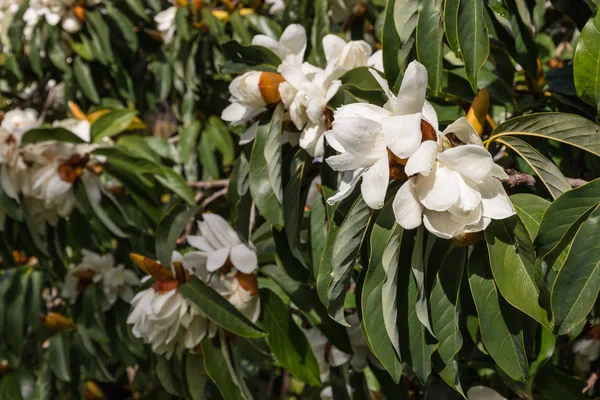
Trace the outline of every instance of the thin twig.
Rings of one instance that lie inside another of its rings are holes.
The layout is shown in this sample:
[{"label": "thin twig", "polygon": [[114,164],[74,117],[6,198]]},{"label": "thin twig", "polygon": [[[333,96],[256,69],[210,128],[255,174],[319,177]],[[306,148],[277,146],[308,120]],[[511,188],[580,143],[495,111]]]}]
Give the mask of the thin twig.
[{"label": "thin twig", "polygon": [[206,208],[208,204],[220,197],[226,195],[227,191],[227,187],[224,187],[224,188],[217,191],[203,201],[202,206],[204,208]]},{"label": "thin twig", "polygon": [[44,120],[48,110],[52,104],[54,100],[55,92],[57,85],[54,85],[49,91],[45,102],[42,110],[39,116],[37,121],[40,125]]},{"label": "thin twig", "polygon": [[588,181],[582,179],[576,178],[572,178],[566,177],[566,180],[572,188],[576,188],[584,185],[588,183]]},{"label": "thin twig", "polygon": [[219,187],[225,187],[229,184],[229,179],[221,179],[223,180],[203,181],[188,181],[188,185],[193,188],[206,189],[214,188]]},{"label": "thin twig", "polygon": [[533,176],[528,174],[519,172],[513,169],[507,169],[506,171],[509,176],[507,179],[502,180],[503,183],[509,187],[512,188],[516,186],[521,185],[535,186],[537,180]]}]

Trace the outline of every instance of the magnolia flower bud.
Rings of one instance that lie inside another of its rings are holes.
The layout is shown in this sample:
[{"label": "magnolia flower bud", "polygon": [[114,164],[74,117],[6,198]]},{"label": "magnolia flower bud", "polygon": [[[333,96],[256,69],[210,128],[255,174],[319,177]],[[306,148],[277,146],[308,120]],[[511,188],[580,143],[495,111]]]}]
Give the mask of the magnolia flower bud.
[{"label": "magnolia flower bud", "polygon": [[484,128],[487,114],[489,106],[489,95],[487,89],[484,88],[479,91],[477,95],[474,99],[468,112],[466,117],[469,122],[480,136],[482,135]]},{"label": "magnolia flower bud", "polygon": [[82,23],[85,21],[85,10],[83,7],[76,5],[73,9],[73,11],[78,20]]},{"label": "magnolia flower bud", "polygon": [[157,281],[175,280],[173,274],[171,271],[155,261],[142,255],[134,253],[130,253],[130,258],[135,265],[147,274],[153,277]]},{"label": "magnolia flower bud", "polygon": [[278,104],[281,100],[281,96],[279,92],[279,85],[286,80],[279,74],[271,72],[262,72],[259,79],[258,86],[261,95],[266,104],[269,105]]},{"label": "magnolia flower bud", "polygon": [[54,331],[65,330],[71,330],[75,327],[71,319],[66,317],[59,313],[54,312],[50,312],[44,316],[44,314],[40,315],[40,321],[49,329]]},{"label": "magnolia flower bud", "polygon": [[[88,117],[87,116],[79,106],[79,105],[72,101],[68,101],[68,107],[71,112],[72,113],[74,118],[78,120],[84,120]],[[94,121],[89,121],[92,122]]]}]

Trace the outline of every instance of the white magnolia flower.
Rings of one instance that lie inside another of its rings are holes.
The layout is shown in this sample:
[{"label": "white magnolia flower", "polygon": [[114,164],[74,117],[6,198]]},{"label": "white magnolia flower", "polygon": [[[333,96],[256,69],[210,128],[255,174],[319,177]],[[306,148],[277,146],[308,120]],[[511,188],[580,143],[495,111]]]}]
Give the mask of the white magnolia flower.
[{"label": "white magnolia flower", "polygon": [[7,112],[2,120],[0,127],[13,136],[19,142],[24,133],[32,129],[39,127],[41,125],[38,121],[38,114],[36,110],[29,108],[23,110],[19,109],[15,109]]},{"label": "white magnolia flower", "polygon": [[86,142],[91,142],[91,125],[89,121],[85,119],[81,120],[73,118],[69,118],[53,122],[53,126],[57,127],[61,127],[66,129],[70,131]]},{"label": "white magnolia flower", "polygon": [[383,60],[383,53],[381,49],[376,51],[369,57],[369,59],[367,65],[368,66],[382,72],[384,71]]},{"label": "white magnolia flower", "polygon": [[280,58],[283,64],[300,65],[304,62],[304,55],[307,44],[306,32],[303,26],[298,24],[292,24],[285,29],[278,41],[266,35],[255,35],[251,43],[254,45],[259,45],[270,49]]},{"label": "white magnolia flower", "polygon": [[85,249],[82,249],[82,261],[75,267],[70,269],[65,279],[62,292],[62,296],[74,303],[78,293],[78,287],[81,282],[100,284],[106,301],[103,305],[103,309],[107,310],[116,303],[117,298],[121,298],[124,302],[130,302],[134,294],[132,287],[139,284],[139,279],[133,271],[125,269],[123,264],[114,265],[114,257],[110,254],[100,255]]},{"label": "white magnolia flower", "polygon": [[62,28],[69,33],[76,33],[81,29],[82,25],[73,10],[74,2],[70,0],[30,0],[29,6],[23,15],[23,19],[26,24],[24,31],[24,35],[26,39],[30,40],[34,30],[39,21],[43,19],[51,26],[57,26],[62,19]]},{"label": "white magnolia flower", "polygon": [[[243,124],[253,119],[267,109],[267,105],[271,103],[278,103],[280,99],[277,87],[282,80],[279,74],[269,72],[253,71],[249,71],[233,79],[229,86],[231,104],[222,111],[222,119],[231,122],[233,126]],[[276,98],[269,98],[274,96]]]},{"label": "white magnolia flower", "polygon": [[196,236],[188,236],[187,241],[190,245],[200,250],[200,252],[194,252],[198,259],[205,258],[206,262],[206,271],[213,272],[218,270],[227,264],[239,271],[246,274],[250,274],[256,270],[258,266],[257,256],[255,250],[242,242],[235,231],[230,227],[226,220],[215,214],[204,213],[203,216],[204,221],[198,222],[200,235]]},{"label": "white magnolia flower", "polygon": [[[362,103],[356,103],[343,106],[335,111],[332,129],[326,133],[327,142],[340,154],[327,158],[326,162],[336,171],[345,171],[337,194],[329,198],[328,202],[332,204],[348,197],[362,176],[361,191],[363,198],[369,207],[376,209],[382,208],[390,176],[389,167],[388,151],[400,159],[409,159],[417,150],[424,152],[430,147],[437,146],[437,116],[434,109],[425,99],[427,84],[427,71],[420,63],[413,61],[406,70],[398,96],[392,94],[385,80],[373,71],[373,75],[379,82],[390,100],[383,107]],[[423,141],[422,121],[426,122],[432,140]]]},{"label": "white magnolia flower", "polygon": [[[149,288],[139,292],[131,301],[132,309],[126,323],[133,325],[132,333],[137,337],[150,344],[155,353],[164,355],[169,359],[175,352],[179,357],[185,349],[196,351],[197,347],[205,338],[214,336],[218,327],[208,319],[202,311],[179,292],[176,280],[165,282],[156,282]],[[174,252],[172,261],[184,261],[179,253]],[[174,281],[174,285],[168,284]]]},{"label": "white magnolia flower", "polygon": [[590,363],[596,360],[600,357],[600,340],[594,339],[581,338],[576,341],[573,345],[573,351],[575,354],[575,366],[576,370],[582,373],[589,373],[590,369]]},{"label": "white magnolia flower", "polygon": [[171,42],[174,36],[176,29],[175,18],[176,20],[177,6],[172,6],[158,13],[154,18],[154,20],[157,25],[157,29],[163,36],[163,42],[167,44]]},{"label": "white magnolia flower", "polygon": [[467,396],[468,400],[508,400],[496,391],[490,388],[484,386],[478,385],[480,386],[474,386],[470,388],[467,392]]},{"label": "white magnolia flower", "polygon": [[286,7],[285,4],[285,0],[265,0],[265,4],[270,5],[269,12],[269,14],[279,16],[283,15],[284,12]]},{"label": "white magnolia flower", "polygon": [[503,169],[494,163],[491,154],[481,145],[481,140],[466,118],[461,118],[446,128],[442,134],[447,146],[450,141],[445,137],[451,135],[453,141],[458,145],[439,151],[439,146],[424,142],[406,164],[405,172],[410,178],[397,192],[393,206],[397,222],[406,229],[412,229],[424,223],[425,227],[436,236],[443,238],[460,237],[466,233],[483,231],[492,220],[507,218],[516,213],[500,181],[507,177]]}]

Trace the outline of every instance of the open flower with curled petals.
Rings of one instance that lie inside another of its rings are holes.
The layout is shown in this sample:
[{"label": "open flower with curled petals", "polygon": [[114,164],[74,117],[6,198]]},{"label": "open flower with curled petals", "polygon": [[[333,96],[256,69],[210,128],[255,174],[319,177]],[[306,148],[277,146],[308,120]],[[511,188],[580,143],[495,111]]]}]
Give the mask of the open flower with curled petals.
[{"label": "open flower with curled petals", "polygon": [[19,142],[23,134],[29,130],[39,127],[40,123],[38,120],[38,114],[36,110],[29,108],[25,109],[15,109],[7,112],[4,116],[0,125],[1,128],[13,136],[17,142]]},{"label": "open flower with curled petals", "polygon": [[103,309],[106,310],[116,303],[118,297],[126,302],[130,302],[134,294],[132,287],[139,284],[139,279],[133,271],[125,269],[123,264],[115,265],[115,261],[112,254],[107,254],[101,255],[83,248],[82,253],[83,257],[80,263],[68,271],[62,291],[61,295],[72,303],[76,300],[78,293],[82,291],[86,285],[92,283],[100,285],[104,294],[104,300]]},{"label": "open flower with curled petals", "polygon": [[479,232],[485,229],[491,220],[504,219],[516,213],[504,189],[500,180],[506,178],[506,174],[501,167],[495,164],[490,153],[482,146],[481,140],[472,126],[465,118],[461,118],[445,129],[442,135],[443,141],[429,150],[417,151],[406,164],[405,173],[411,177],[398,191],[394,200],[393,207],[397,222],[406,229],[416,228],[423,223],[428,231],[439,237],[448,239],[454,237],[461,241],[465,234]]},{"label": "open flower with curled petals", "polygon": [[306,32],[303,26],[299,24],[290,24],[284,31],[278,41],[267,35],[257,35],[253,37],[252,44],[262,46],[269,49],[280,58],[283,64],[301,65],[304,60],[304,55],[307,45],[307,41]]},{"label": "open flower with curled petals", "polygon": [[258,263],[256,253],[251,244],[247,245],[242,242],[237,234],[229,225],[226,220],[218,215],[206,213],[203,216],[203,221],[198,222],[199,235],[191,235],[187,237],[187,242],[201,252],[194,252],[198,260],[205,259],[206,269],[209,272],[214,272],[224,267],[229,268],[233,267],[238,271],[247,274],[254,272],[258,267]]},{"label": "open flower with curled petals", "polygon": [[135,254],[131,255],[132,260],[143,270],[149,273],[155,280],[151,287],[137,293],[131,301],[132,309],[127,319],[127,323],[132,325],[132,334],[150,344],[153,352],[164,355],[169,359],[174,353],[179,356],[186,350],[193,352],[199,351],[198,345],[206,338],[215,336],[217,328],[196,305],[187,299],[179,290],[179,286],[185,279],[185,272],[181,266],[184,258],[177,252],[173,252],[172,260],[173,264],[172,268],[167,268],[148,258]]},{"label": "open flower with curled petals", "polygon": [[332,128],[325,136],[330,146],[340,154],[325,159],[332,169],[345,172],[337,193],[327,200],[332,204],[348,197],[362,176],[361,190],[362,196],[368,206],[374,209],[382,209],[390,178],[398,179],[406,177],[403,171],[405,166],[412,165],[411,156],[416,153],[436,153],[439,137],[437,116],[435,110],[425,99],[427,84],[427,71],[420,63],[413,61],[407,68],[398,95],[393,95],[386,81],[373,71],[373,76],[377,79],[388,96],[388,100],[384,107],[363,103],[356,103],[342,106],[335,111]]}]

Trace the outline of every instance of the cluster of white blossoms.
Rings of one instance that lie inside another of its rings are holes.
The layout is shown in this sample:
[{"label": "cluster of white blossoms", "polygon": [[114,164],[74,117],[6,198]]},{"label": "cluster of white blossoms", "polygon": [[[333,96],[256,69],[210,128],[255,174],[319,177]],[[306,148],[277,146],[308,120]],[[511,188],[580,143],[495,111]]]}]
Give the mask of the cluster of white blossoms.
[{"label": "cluster of white blossoms", "polygon": [[[26,132],[41,125],[36,111],[32,109],[15,109],[6,113],[0,125],[0,169],[2,188],[5,194],[16,201],[24,201],[36,226],[43,230],[46,222],[55,226],[59,218],[69,216],[76,205],[73,186],[77,179],[85,180],[90,192],[91,201],[99,202],[101,194],[97,177],[86,168],[89,160],[88,152],[93,148],[87,143],[78,144],[53,141],[48,141],[32,144],[21,145],[21,139]],[[90,140],[90,123],[84,120],[67,119],[55,122],[53,126],[59,126],[69,130],[86,142]],[[0,213],[0,228],[4,227],[4,214]]]},{"label": "cluster of white blossoms", "polygon": [[78,294],[84,290],[87,285],[92,283],[100,285],[104,295],[102,306],[103,310],[108,310],[120,298],[125,302],[129,303],[132,299],[134,295],[133,286],[137,286],[140,281],[136,274],[132,270],[127,270],[123,264],[115,265],[115,261],[112,254],[107,254],[101,255],[83,248],[81,262],[69,270],[65,278],[61,294],[62,297],[68,300],[72,303],[76,301]]},{"label": "cluster of white blossoms", "polygon": [[170,275],[170,279],[158,280],[149,288],[138,293],[131,302],[133,308],[126,323],[133,325],[132,330],[134,335],[151,344],[152,350],[158,354],[165,354],[169,359],[173,353],[181,355],[184,350],[196,351],[198,346],[205,338],[214,336],[217,328],[198,307],[182,295],[178,290],[179,284],[193,274],[218,292],[252,322],[256,322],[260,314],[260,300],[257,294],[258,290],[257,278],[253,273],[258,267],[256,253],[250,243],[250,247],[242,243],[236,233],[221,216],[210,214],[203,214],[204,221],[198,223],[199,235],[187,237],[188,244],[199,250],[189,252],[182,256],[177,251],[173,255],[173,271]]},{"label": "cluster of white blossoms", "polygon": [[[56,26],[60,23],[63,30],[69,33],[75,33],[81,30],[84,20],[84,12],[78,1],[72,0],[30,0],[29,5],[23,16],[25,23],[24,35],[27,40],[30,40],[35,29],[39,21],[43,20],[51,26]],[[89,5],[99,4],[99,0],[87,0],[82,3]]]},{"label": "cluster of white blossoms", "polygon": [[338,36],[329,34],[323,38],[323,47],[327,63],[325,68],[319,68],[304,61],[307,39],[305,30],[301,25],[295,24],[287,27],[278,41],[266,35],[256,35],[251,43],[268,48],[282,60],[277,73],[272,72],[250,71],[234,79],[229,86],[231,104],[222,112],[222,119],[237,125],[254,122],[242,138],[242,144],[253,140],[258,126],[257,117],[268,109],[282,102],[286,111],[284,119],[293,122],[291,130],[285,131],[284,139],[294,144],[297,143],[312,156],[319,157],[323,155],[324,146],[323,135],[328,128],[326,105],[341,87],[340,77],[346,72],[357,67],[374,65],[379,58],[379,54],[373,56],[371,46],[362,40],[346,42]]},{"label": "cluster of white blossoms", "polygon": [[163,42],[167,44],[171,42],[173,38],[176,31],[176,25],[175,21],[177,12],[177,6],[171,6],[166,9],[162,11],[155,15],[154,20],[157,25],[157,30],[161,33]]},{"label": "cluster of white blossoms", "polygon": [[461,118],[440,132],[436,113],[432,105],[425,100],[427,85],[427,72],[424,66],[414,60],[407,68],[398,95],[393,95],[386,81],[375,71],[370,71],[380,84],[389,99],[383,107],[362,103],[356,103],[343,106],[335,111],[332,129],[326,133],[327,142],[340,154],[328,157],[326,161],[335,171],[345,171],[338,192],[327,200],[332,204],[348,197],[362,176],[361,193],[368,206],[374,209],[382,209],[390,178],[406,180],[397,193],[393,203],[393,208],[397,222],[405,229],[413,229],[423,224],[432,233],[441,238],[460,238],[465,234],[484,230],[492,219],[504,219],[516,213],[499,179],[508,177],[502,168],[494,163],[491,155],[483,146],[479,135],[465,118]]}]

